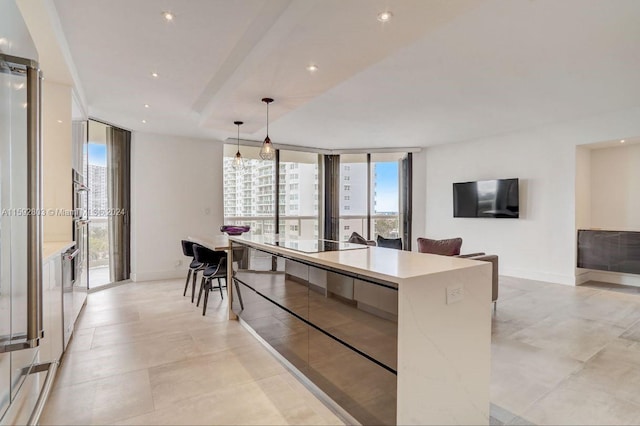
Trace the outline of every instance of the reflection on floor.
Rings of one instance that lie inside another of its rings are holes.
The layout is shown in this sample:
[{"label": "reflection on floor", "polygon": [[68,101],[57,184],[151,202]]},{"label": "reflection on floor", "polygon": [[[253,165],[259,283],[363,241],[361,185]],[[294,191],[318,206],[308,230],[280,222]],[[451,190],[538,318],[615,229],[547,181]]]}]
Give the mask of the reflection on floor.
[{"label": "reflection on floor", "polygon": [[[182,295],[183,281],[175,280],[144,283],[131,283],[89,295],[88,304],[59,373],[41,424],[221,424],[302,424],[336,424],[340,421],[298,382],[236,322],[226,322],[219,299],[212,293],[206,318]],[[491,394],[493,423],[523,424],[529,422],[541,424],[640,424],[640,294],[616,292],[596,285],[573,287],[501,276],[498,309],[493,321]]]},{"label": "reflection on floor", "polygon": [[[306,283],[284,277],[284,273],[266,273],[242,272],[237,275],[264,296],[259,295],[242,284],[238,287],[242,293],[244,310],[237,303],[234,309],[265,340],[357,420],[364,424],[396,424],[396,375],[350,349],[354,348],[390,368],[395,369],[397,365],[397,322],[385,319],[357,308],[355,301],[325,295],[324,289],[310,290]],[[265,297],[294,313],[295,316],[265,299]],[[308,321],[313,327],[307,326],[300,318]]]}]

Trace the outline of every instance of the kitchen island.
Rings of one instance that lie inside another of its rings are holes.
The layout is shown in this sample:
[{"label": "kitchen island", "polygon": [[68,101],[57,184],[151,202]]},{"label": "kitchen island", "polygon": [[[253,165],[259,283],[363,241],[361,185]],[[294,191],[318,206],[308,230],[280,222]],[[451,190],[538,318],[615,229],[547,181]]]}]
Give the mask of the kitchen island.
[{"label": "kitchen island", "polygon": [[491,335],[491,265],[484,262],[344,243],[317,241],[280,241],[268,236],[230,237],[233,269],[230,297],[232,311],[290,367],[323,397],[340,408],[345,417],[366,424],[489,424],[490,343]]}]

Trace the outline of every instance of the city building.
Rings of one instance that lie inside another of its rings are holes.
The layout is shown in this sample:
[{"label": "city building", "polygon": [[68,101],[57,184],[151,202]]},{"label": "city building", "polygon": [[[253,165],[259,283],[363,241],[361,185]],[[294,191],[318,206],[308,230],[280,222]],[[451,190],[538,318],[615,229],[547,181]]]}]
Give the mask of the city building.
[{"label": "city building", "polygon": [[105,216],[108,208],[107,197],[107,170],[106,166],[91,164],[87,166],[88,174],[88,181],[87,186],[92,189],[88,193],[88,207],[90,216]]}]

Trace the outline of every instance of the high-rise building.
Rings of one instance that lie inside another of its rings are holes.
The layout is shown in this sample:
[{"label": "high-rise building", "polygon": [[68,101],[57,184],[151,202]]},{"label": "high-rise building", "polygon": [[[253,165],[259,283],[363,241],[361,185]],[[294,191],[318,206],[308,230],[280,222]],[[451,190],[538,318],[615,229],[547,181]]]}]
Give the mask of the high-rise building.
[{"label": "high-rise building", "polygon": [[[254,159],[245,159],[243,169],[233,168],[233,157],[226,156],[223,163],[224,183],[224,215],[227,223],[240,223],[250,225],[254,233],[261,234],[273,233],[275,224],[275,183],[274,162]],[[279,175],[280,193],[279,197],[280,225],[279,233],[288,237],[307,239],[319,238],[318,213],[318,163],[291,162],[281,161]],[[367,162],[342,163],[340,171],[340,226],[339,239],[346,240],[354,231],[366,236],[368,191]],[[377,169],[375,165],[372,169],[372,213],[378,214]],[[394,222],[384,227],[385,237],[396,237],[397,233],[397,212],[390,220]],[[373,221],[375,234],[381,218]]]},{"label": "high-rise building", "polygon": [[92,189],[88,193],[88,207],[90,216],[102,216],[106,215],[108,206],[107,199],[107,170],[106,166],[93,164],[88,164],[88,187]]}]

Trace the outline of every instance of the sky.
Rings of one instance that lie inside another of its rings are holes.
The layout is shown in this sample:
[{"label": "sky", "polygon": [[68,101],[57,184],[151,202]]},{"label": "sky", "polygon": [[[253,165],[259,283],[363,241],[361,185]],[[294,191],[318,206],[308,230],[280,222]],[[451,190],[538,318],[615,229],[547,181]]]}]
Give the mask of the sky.
[{"label": "sky", "polygon": [[89,158],[88,160],[89,164],[99,165],[102,166],[106,166],[106,144],[88,143],[88,154]]},{"label": "sky", "polygon": [[385,162],[383,163],[375,163],[376,185],[377,196],[376,199],[377,202],[375,212],[398,212],[399,197],[398,162]]}]

